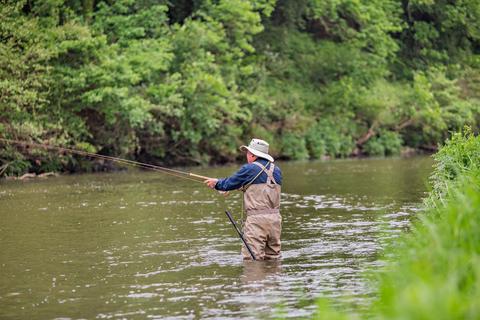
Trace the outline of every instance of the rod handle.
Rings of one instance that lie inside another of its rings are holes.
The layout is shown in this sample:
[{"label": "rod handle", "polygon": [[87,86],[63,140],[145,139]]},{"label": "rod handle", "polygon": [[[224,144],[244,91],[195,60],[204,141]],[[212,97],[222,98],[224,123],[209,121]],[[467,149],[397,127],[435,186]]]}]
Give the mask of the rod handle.
[{"label": "rod handle", "polygon": [[203,175],[198,175],[193,173],[189,173],[189,177],[190,176],[206,180],[208,179],[212,179],[210,177],[202,176]]},{"label": "rod handle", "polygon": [[[189,173],[189,177],[190,176],[202,179],[204,180],[211,179],[210,177],[202,176],[203,175],[198,175],[193,173]],[[229,194],[229,192],[227,191],[223,191],[217,190],[218,193],[223,195],[224,196],[228,196]]]}]

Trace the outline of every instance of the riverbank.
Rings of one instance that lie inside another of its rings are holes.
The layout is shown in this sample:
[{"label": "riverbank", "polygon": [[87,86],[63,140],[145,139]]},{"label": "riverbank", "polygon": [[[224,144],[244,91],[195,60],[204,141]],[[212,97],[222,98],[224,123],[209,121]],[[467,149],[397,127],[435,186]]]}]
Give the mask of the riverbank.
[{"label": "riverbank", "polygon": [[387,264],[380,272],[374,273],[378,296],[373,303],[362,309],[349,313],[339,312],[324,300],[319,300],[315,319],[370,319],[374,318],[389,319],[477,319],[480,315],[480,231],[480,137],[467,133],[454,135],[434,157],[436,162],[434,171],[431,177],[432,189],[425,203],[426,210],[412,227],[412,231],[398,239],[385,251],[383,259]]},{"label": "riverbank", "polygon": [[[48,144],[44,145],[25,141],[9,141],[5,139],[0,139],[0,147],[3,143],[5,149],[11,149],[15,151],[21,159],[14,160],[5,162],[0,168],[0,179],[5,178],[9,180],[26,180],[34,178],[42,178],[67,173],[89,173],[122,171],[127,169],[131,165],[148,169],[159,167],[171,168],[184,166],[191,167],[198,167],[203,165],[200,163],[193,164],[188,162],[184,162],[179,159],[166,162],[159,162],[158,160],[137,158],[119,158],[107,155],[99,154],[80,149],[73,149],[62,146],[56,146]],[[406,158],[423,155],[429,155],[432,153],[425,150],[415,149],[406,147],[401,149],[397,157]],[[245,161],[243,152],[238,152],[236,160],[211,162],[209,166],[241,164]],[[362,154],[352,154],[348,157],[342,157],[342,159],[354,159],[379,158],[379,156],[370,156]],[[331,156],[323,156],[318,159],[309,159],[314,160],[328,161],[338,159]],[[288,161],[292,160],[287,157],[281,156],[275,156],[276,161]],[[309,161],[305,159],[300,161]]]}]

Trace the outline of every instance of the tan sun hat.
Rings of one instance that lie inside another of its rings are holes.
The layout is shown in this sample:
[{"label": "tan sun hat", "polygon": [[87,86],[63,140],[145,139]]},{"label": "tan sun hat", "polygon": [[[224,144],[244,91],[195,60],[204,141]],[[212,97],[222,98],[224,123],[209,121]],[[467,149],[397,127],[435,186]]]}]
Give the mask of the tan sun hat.
[{"label": "tan sun hat", "polygon": [[253,154],[261,158],[263,158],[271,162],[274,162],[274,159],[268,153],[269,149],[269,145],[266,141],[259,139],[252,139],[249,145],[247,146],[244,145],[240,147],[240,151],[244,151],[248,150]]}]

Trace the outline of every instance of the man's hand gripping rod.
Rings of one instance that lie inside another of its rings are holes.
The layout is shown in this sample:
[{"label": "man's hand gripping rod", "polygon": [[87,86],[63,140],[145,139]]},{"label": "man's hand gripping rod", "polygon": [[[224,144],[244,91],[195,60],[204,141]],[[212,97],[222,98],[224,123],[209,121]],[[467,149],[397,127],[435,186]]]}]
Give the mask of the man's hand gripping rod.
[{"label": "man's hand gripping rod", "polygon": [[[190,176],[197,178],[203,179],[205,183],[208,180],[212,179],[212,178],[200,175],[195,174],[193,173],[189,173],[189,177]],[[226,196],[230,193],[227,191],[223,191],[217,190],[217,192],[225,196]]]}]

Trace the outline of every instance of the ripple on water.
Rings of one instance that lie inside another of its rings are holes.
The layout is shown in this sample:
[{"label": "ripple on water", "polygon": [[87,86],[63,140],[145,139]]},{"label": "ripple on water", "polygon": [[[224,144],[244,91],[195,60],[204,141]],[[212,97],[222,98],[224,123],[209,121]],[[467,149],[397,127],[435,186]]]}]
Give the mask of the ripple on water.
[{"label": "ripple on water", "polygon": [[314,210],[325,209],[338,209],[348,211],[378,211],[383,210],[391,206],[391,204],[383,206],[379,206],[374,203],[367,204],[365,201],[359,201],[359,199],[355,197],[346,198],[333,195],[313,195],[303,196],[287,194],[281,194],[286,200],[282,201],[282,208],[288,208],[293,206],[297,208],[316,209]]},{"label": "ripple on water", "polygon": [[[9,289],[0,294],[0,299],[13,311],[33,300],[36,305],[47,296],[56,299],[29,309],[30,315],[36,314],[46,305],[55,309],[54,316],[63,315],[70,318],[87,318],[236,319],[274,318],[281,311],[291,318],[309,317],[315,311],[315,299],[319,296],[332,297],[334,304],[340,301],[363,304],[373,297],[374,291],[361,275],[366,270],[384,265],[377,257],[388,239],[396,237],[408,227],[419,206],[391,196],[376,195],[363,189],[336,190],[328,193],[330,185],[304,186],[304,180],[297,187],[287,187],[301,194],[282,193],[283,239],[283,259],[276,264],[242,262],[240,254],[240,241],[221,209],[226,205],[239,212],[241,193],[235,193],[225,200],[207,190],[185,185],[172,185],[171,181],[145,175],[138,180],[112,175],[93,182],[84,182],[47,188],[40,185],[11,191],[0,190],[1,208],[10,208],[2,217],[10,215],[10,224],[1,223],[2,236],[8,232],[9,236],[2,240],[2,253],[16,264],[2,263],[2,273]],[[21,210],[10,213],[15,206],[11,202],[20,198],[36,199],[25,203]],[[17,231],[17,224],[23,217],[29,226]],[[317,167],[307,174],[320,175],[326,172]],[[24,283],[40,286],[28,291]],[[355,169],[361,174],[364,167]],[[46,279],[42,289],[42,278]]]}]

